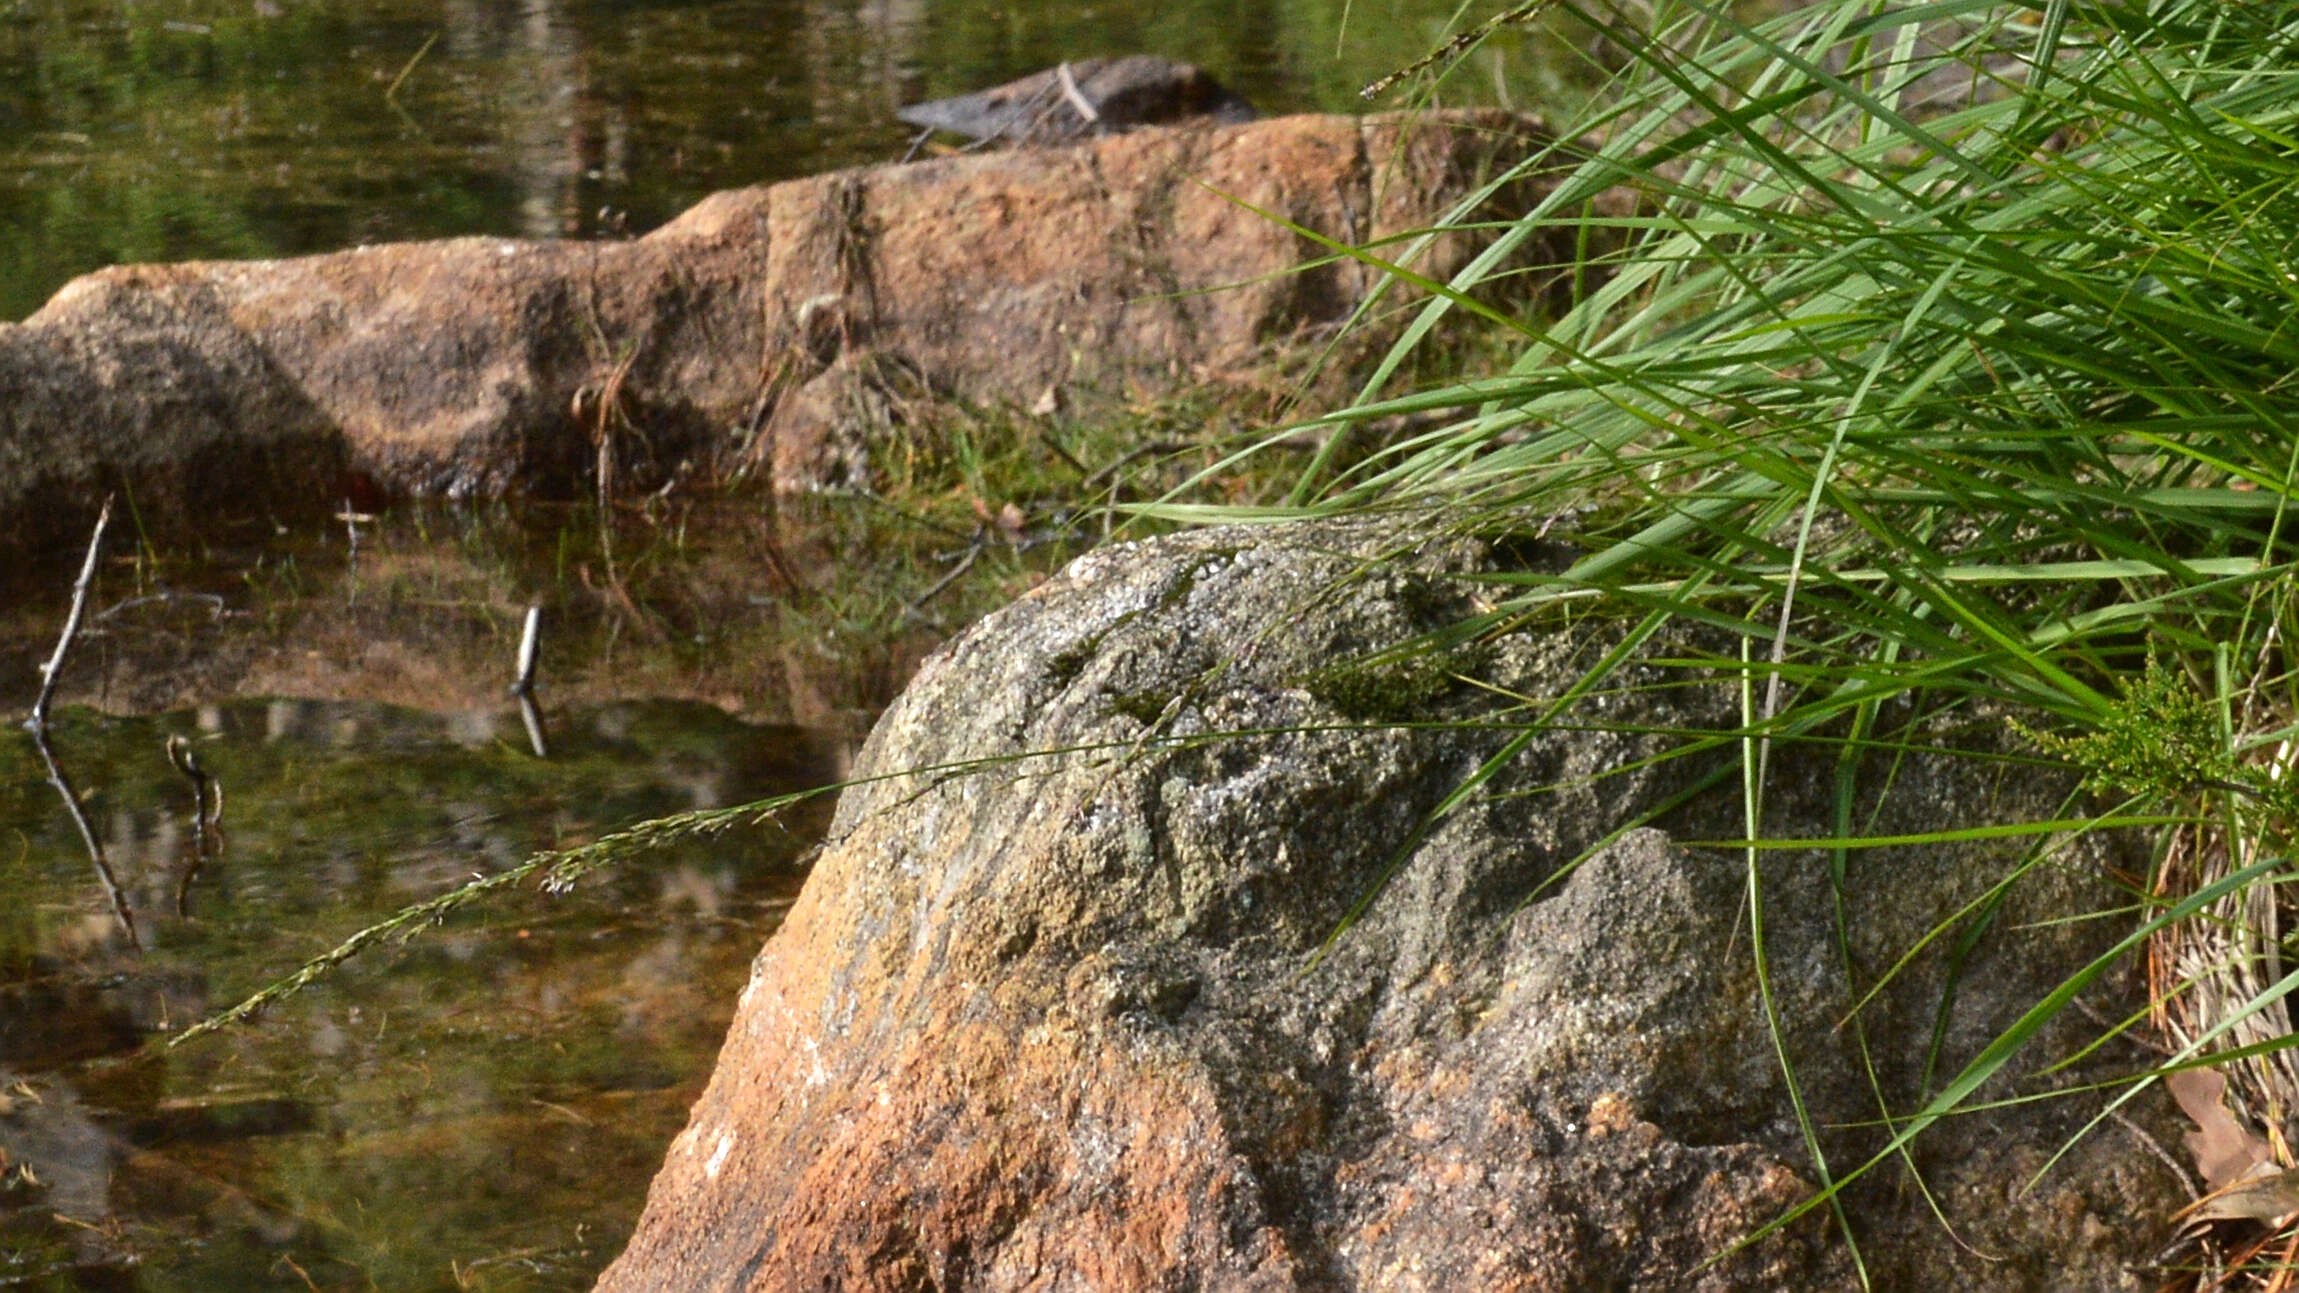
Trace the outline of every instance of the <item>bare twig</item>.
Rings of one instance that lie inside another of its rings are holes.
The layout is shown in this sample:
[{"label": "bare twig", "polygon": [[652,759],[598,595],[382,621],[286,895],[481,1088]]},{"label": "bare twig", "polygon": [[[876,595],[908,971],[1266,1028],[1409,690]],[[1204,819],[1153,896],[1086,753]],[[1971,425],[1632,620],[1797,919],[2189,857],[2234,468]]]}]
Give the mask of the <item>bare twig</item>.
[{"label": "bare twig", "polygon": [[362,519],[370,519],[357,512],[347,497],[335,518],[345,522],[348,540],[347,572],[356,580],[360,541],[359,524]]},{"label": "bare twig", "polygon": [[91,623],[102,624],[131,609],[152,604],[172,604],[189,601],[202,602],[208,605],[213,616],[220,619],[227,613],[228,605],[224,596],[208,593],[188,593],[169,590],[123,600],[92,616]]},{"label": "bare twig", "polygon": [[594,581],[588,563],[578,563],[577,570],[579,581],[611,608],[619,609],[636,631],[649,641],[658,643],[668,640],[668,634],[631,596],[619,574],[612,549],[611,530],[602,526],[601,536],[602,564],[605,574],[603,584]]},{"label": "bare twig", "polygon": [[1068,62],[1064,61],[1056,66],[1056,80],[1064,97],[1088,126],[1101,124],[1101,115],[1094,105],[1084,95],[1076,80]]},{"label": "bare twig", "polygon": [[948,588],[967,573],[988,545],[985,541],[978,537],[973,544],[944,576],[905,606],[902,613],[903,617],[913,616],[928,602]]},{"label": "bare twig", "polygon": [[1091,470],[1066,447],[1062,444],[1049,427],[1040,424],[1038,428],[1039,438],[1053,453],[1082,477],[1089,475]]},{"label": "bare twig", "polygon": [[2110,1110],[2110,1118],[2133,1136],[2136,1141],[2163,1165],[2191,1198],[2200,1196],[2203,1191],[2194,1178],[2160,1142],[2137,1123],[2119,1110]]},{"label": "bare twig", "polygon": [[190,782],[194,793],[194,856],[179,878],[175,895],[175,907],[178,918],[189,917],[189,890],[208,858],[220,848],[220,815],[222,803],[222,786],[200,764],[189,740],[180,735],[170,735],[165,746],[170,763]]},{"label": "bare twig", "polygon": [[539,655],[539,644],[542,607],[538,604],[531,604],[526,613],[521,640],[516,659],[516,674],[511,690],[515,696],[529,697],[533,691]]},{"label": "bare twig", "polygon": [[541,713],[531,694],[522,692],[516,696],[523,725],[530,740],[530,746],[537,758],[546,760],[550,757],[546,730]]},{"label": "bare twig", "polygon": [[433,33],[406,63],[388,87],[384,97],[386,103],[396,108],[398,92],[417,66],[430,51],[444,33],[442,29]]},{"label": "bare twig", "polygon": [[75,584],[68,615],[54,653],[41,668],[42,684],[26,726],[36,734],[44,735],[47,729],[49,705],[67,655],[78,633],[99,558],[103,536],[111,517],[113,499],[108,495],[101,510],[88,546],[82,569]]},{"label": "bare twig", "polygon": [[549,758],[547,738],[540,711],[532,697],[538,665],[542,608],[539,604],[531,604],[526,615],[516,663],[516,676],[510,690],[518,702],[521,718],[536,757],[544,759]]},{"label": "bare twig", "polygon": [[74,789],[52,754],[44,727],[34,727],[32,734],[35,746],[47,770],[49,783],[62,797],[68,813],[78,831],[109,902],[131,948],[140,953],[142,948],[127,897],[111,868]]}]

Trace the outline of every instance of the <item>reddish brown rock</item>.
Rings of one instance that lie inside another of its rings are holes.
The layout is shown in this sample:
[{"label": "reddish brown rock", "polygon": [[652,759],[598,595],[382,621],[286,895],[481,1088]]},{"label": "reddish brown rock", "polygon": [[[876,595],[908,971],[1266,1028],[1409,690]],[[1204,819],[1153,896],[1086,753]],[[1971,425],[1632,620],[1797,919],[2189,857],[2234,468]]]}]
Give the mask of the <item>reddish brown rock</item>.
[{"label": "reddish brown rock", "polygon": [[[1148,130],[1063,150],[1023,150],[942,160],[922,182],[915,168],[875,168],[795,182],[771,210],[769,272],[782,310],[778,371],[799,394],[779,401],[764,425],[774,484],[785,491],[855,483],[848,468],[885,424],[851,412],[854,371],[837,357],[860,350],[904,362],[937,390],[990,404],[1037,405],[1046,392],[1124,394],[1250,380],[1337,332],[1380,282],[1377,272],[1346,260],[1288,274],[1325,251],[1269,216],[1357,243],[1417,229],[1534,148],[1538,129],[1522,118],[1488,112],[1419,119],[1298,117],[1240,127]],[[1346,392],[1350,362],[1384,345],[1401,321],[1364,328],[1310,394],[1328,402]],[[1413,263],[1442,278],[1462,268],[1478,243],[1458,235],[1432,243]],[[1527,181],[1505,195],[1521,205],[1539,185]],[[1542,247],[1526,260],[1559,259]]]},{"label": "reddish brown rock", "polygon": [[[1856,1287],[1852,1254],[1818,1217],[1744,1250],[1732,1245],[1814,1189],[1809,1160],[1750,960],[1745,859],[1676,842],[1737,834],[1734,794],[1694,799],[1652,828],[1609,834],[1689,787],[1693,763],[1650,764],[1655,728],[1729,729],[1732,691],[1664,688],[1653,668],[1630,668],[1432,832],[1419,826],[1516,728],[1439,731],[1385,723],[1483,713],[1494,693],[1452,682],[1467,673],[1513,696],[1547,696],[1604,645],[1588,631],[1514,634],[1422,673],[1348,663],[1458,617],[1472,593],[1443,574],[1486,559],[1469,545],[1433,546],[1404,568],[1362,573],[1377,533],[1297,527],[1194,535],[1100,551],[934,655],[874,732],[856,775],[899,774],[850,788],[804,895],[757,961],[711,1084],[653,1186],[645,1217],[602,1289],[1809,1289]],[[1874,1153],[1879,1098],[1904,1111],[2116,935],[2068,915],[2116,902],[2096,838],[2016,884],[1958,967],[1941,939],[1900,967],[1897,959],[1996,885],[2018,855],[1986,844],[1854,853],[1839,902],[1825,854],[1769,854],[1763,864],[1765,943],[1781,1041],[1835,1171]],[[2083,1140],[2040,1182],[2034,1174],[2100,1104],[2095,1096],[1998,1108],[1936,1125],[1914,1154],[1955,1235],[1888,1166],[1844,1196],[1876,1288],[2127,1288],[2182,1187],[2123,1129]],[[2001,763],[1911,753],[1857,816],[1889,835],[1969,811],[2049,816],[2065,786],[2003,778]],[[1836,759],[1776,750],[1767,802],[1783,821],[1830,821]],[[2091,1040],[2074,1018],[2048,1030],[1987,1098],[2128,1068],[2130,1053],[2040,1078],[2043,1063]],[[1845,1026],[1849,1005],[1888,966],[1895,978]],[[1330,937],[1376,887],[1362,924]]]},{"label": "reddish brown rock", "polygon": [[[1503,113],[1378,118],[1298,117],[1237,126],[1152,129],[1076,146],[868,168],[716,195],[652,235],[627,243],[576,244],[477,239],[377,247],[289,261],[124,267],[78,279],[22,325],[0,325],[0,545],[77,539],[105,489],[129,491],[148,534],[222,515],[257,516],[388,494],[564,493],[586,486],[603,462],[621,487],[649,483],[682,461],[717,467],[745,452],[791,490],[850,482],[875,427],[850,404],[806,385],[848,382],[864,350],[937,394],[1030,407],[1048,391],[1127,393],[1248,377],[1302,340],[1326,338],[1370,291],[1372,276],[1353,265],[1282,274],[1318,249],[1222,193],[1341,238],[1365,239],[1427,223],[1539,139],[1536,123]],[[1429,247],[1424,269],[1457,269],[1470,244],[1458,237]]]}]

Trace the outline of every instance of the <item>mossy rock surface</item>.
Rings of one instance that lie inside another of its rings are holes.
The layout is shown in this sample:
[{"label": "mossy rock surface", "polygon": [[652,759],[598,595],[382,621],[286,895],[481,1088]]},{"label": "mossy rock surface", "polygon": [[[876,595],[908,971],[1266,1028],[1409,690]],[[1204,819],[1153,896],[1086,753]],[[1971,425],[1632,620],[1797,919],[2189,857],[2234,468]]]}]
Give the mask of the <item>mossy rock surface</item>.
[{"label": "mossy rock surface", "polygon": [[[1857,1282],[1844,1240],[1818,1217],[1730,1254],[1731,1243],[1808,1195],[1817,1178],[1780,1065],[1756,967],[1745,856],[1693,843],[1738,836],[1737,778],[1687,798],[1715,762],[1661,759],[1674,728],[1710,732],[1738,722],[1735,686],[1639,662],[1559,717],[1457,813],[1430,818],[1535,712],[1498,697],[1554,698],[1620,638],[1618,625],[1510,634],[1446,665],[1460,685],[1412,695],[1423,722],[1362,721],[1309,681],[1436,631],[1473,607],[1467,580],[1490,556],[1473,542],[1414,545],[1375,527],[1305,525],[1201,533],[1099,550],[937,652],[874,732],[857,773],[892,776],[848,791],[808,889],[758,963],[714,1081],[657,1181],[635,1241],[602,1287],[787,1286],[1386,1288],[1839,1288]],[[1878,1097],[1904,1112],[2121,931],[2066,918],[2117,903],[2097,841],[2069,849],[2010,889],[1975,940],[1936,939],[1847,1024],[1853,999],[2017,864],[2016,846],[1990,842],[1856,851],[1838,883],[1827,852],[1773,851],[1761,860],[1762,949],[1777,1030],[1828,1161],[1839,1171],[1878,1149]],[[1915,1155],[1957,1238],[1888,1170],[1848,1191],[1844,1207],[1878,1288],[2123,1288],[2181,1187],[2121,1132],[2087,1139],[2031,1189],[2030,1178],[2100,1104],[2097,1096],[2008,1106],[1938,1124]],[[2066,783],[1997,761],[1913,752],[1855,807],[1879,835],[2053,815]],[[1832,747],[1775,750],[1769,796],[1774,832],[1829,834],[1837,769]],[[2051,1028],[1981,1099],[2076,1083],[2143,1062],[2104,1051],[2048,1079],[2039,1070],[2090,1039],[2074,1026]],[[1652,654],[1685,659],[1702,644],[1678,640]]]}]

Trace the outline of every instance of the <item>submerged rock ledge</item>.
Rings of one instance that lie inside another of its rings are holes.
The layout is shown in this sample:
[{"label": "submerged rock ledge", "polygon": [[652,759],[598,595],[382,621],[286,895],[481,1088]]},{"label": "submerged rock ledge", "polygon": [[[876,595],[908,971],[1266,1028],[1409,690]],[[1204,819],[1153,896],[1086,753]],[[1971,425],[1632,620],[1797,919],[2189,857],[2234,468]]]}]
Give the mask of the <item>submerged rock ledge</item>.
[{"label": "submerged rock ledge", "polygon": [[[551,243],[482,238],[380,246],[291,260],[118,267],[78,278],[22,325],[0,325],[0,545],[77,541],[105,490],[127,490],[148,533],[223,515],[255,517],[403,493],[460,496],[571,492],[605,465],[627,484],[653,484],[681,465],[756,464],[785,490],[854,483],[889,377],[917,394],[1032,407],[1067,393],[1133,394],[1251,378],[1301,341],[1328,339],[1375,287],[1373,273],[1348,261],[1287,273],[1322,250],[1230,198],[1342,239],[1373,240],[1426,225],[1546,138],[1535,119],[1479,111],[1353,118],[1324,116],[1142,130],[1078,145],[877,166],[717,194],[651,235],[623,243]],[[1440,278],[1462,267],[1476,243],[1458,234],[1430,245],[1415,264]],[[1531,181],[1496,196],[1503,210],[1523,210]]]},{"label": "submerged rock ledge", "polygon": [[[1642,829],[1610,833],[1692,785],[1694,761],[1641,762],[1668,743],[1654,729],[1732,727],[1730,686],[1655,688],[1660,671],[1640,666],[1537,738],[1484,795],[1423,836],[1424,817],[1515,730],[1383,725],[1492,712],[1491,687],[1552,696],[1609,644],[1601,628],[1513,634],[1428,669],[1356,668],[1348,662],[1460,616],[1469,592],[1449,575],[1493,561],[1472,543],[1431,546],[1365,572],[1380,531],[1296,526],[1212,531],[1099,551],[933,655],[869,740],[857,775],[1009,757],[985,769],[902,776],[848,790],[804,895],[757,960],[713,1079],[654,1184],[644,1219],[601,1289],[1755,1289],[1855,1287],[1848,1250],[1817,1216],[1740,1252],[1729,1246],[1815,1188],[1752,969],[1742,857],[1680,842],[1739,835],[1732,793],[1694,798]],[[1937,1017],[1942,1080],[2118,932],[2068,915],[2115,905],[2104,841],[2090,839],[2022,879],[1956,971],[1940,939],[1845,1027],[1847,1005],[1932,928],[1996,884],[2016,855],[1993,843],[1853,852],[1842,897],[1847,943],[1824,854],[1766,855],[1763,932],[1782,1034],[1829,1161],[1841,1171],[1875,1150],[1880,1096],[1898,1113],[1919,1105]],[[2125,1263],[2145,1261],[2183,1187],[2121,1126],[2089,1135],[2030,1189],[2030,1179],[2099,1105],[2097,1096],[2015,1105],[1940,1122],[1912,1159],[1955,1230],[1950,1236],[1897,1166],[1875,1172],[1844,1199],[1876,1288],[2152,1288]],[[2065,784],[2003,763],[1914,751],[1855,817],[1879,834],[2052,813]],[[1769,796],[1775,823],[1832,821],[1833,757],[1778,757]],[[2063,1019],[1982,1097],[2038,1090],[2037,1070],[2086,1041],[2087,1025]],[[2071,1085],[2137,1062],[2104,1051],[2049,1082]],[[1327,944],[1354,904],[1379,888],[1361,923]]]}]

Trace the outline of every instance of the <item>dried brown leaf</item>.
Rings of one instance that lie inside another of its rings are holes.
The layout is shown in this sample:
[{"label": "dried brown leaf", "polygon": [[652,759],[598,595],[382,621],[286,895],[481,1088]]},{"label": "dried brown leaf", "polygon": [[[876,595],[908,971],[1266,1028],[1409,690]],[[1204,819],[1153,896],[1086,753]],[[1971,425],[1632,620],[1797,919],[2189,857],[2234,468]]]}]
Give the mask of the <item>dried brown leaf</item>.
[{"label": "dried brown leaf", "polygon": [[2176,1216],[2174,1221],[2199,1221],[2251,1219],[2274,1223],[2299,1213],[2299,1171],[2276,1172],[2265,1168],[2262,1174],[2207,1195]]},{"label": "dried brown leaf", "polygon": [[2272,1150],[2262,1139],[2241,1125],[2222,1102],[2227,1079],[2214,1069],[2187,1069],[2167,1075],[2164,1083],[2188,1118],[2199,1128],[2183,1138],[2206,1184],[2207,1199],[2274,1166]]}]

